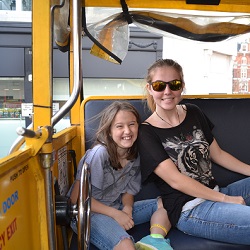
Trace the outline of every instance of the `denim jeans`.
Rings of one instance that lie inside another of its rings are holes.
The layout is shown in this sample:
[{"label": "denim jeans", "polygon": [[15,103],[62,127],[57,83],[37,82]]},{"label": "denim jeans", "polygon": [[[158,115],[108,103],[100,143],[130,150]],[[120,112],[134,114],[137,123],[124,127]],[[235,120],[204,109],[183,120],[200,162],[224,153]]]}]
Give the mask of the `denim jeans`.
[{"label": "denim jeans", "polygon": [[190,210],[183,212],[177,224],[177,228],[185,233],[196,236],[219,241],[238,244],[250,245],[250,177],[244,179],[231,184],[224,188],[220,188],[220,192],[230,196],[241,196],[244,198],[246,205],[219,202],[215,202],[207,200]]},{"label": "denim jeans", "polygon": [[[105,250],[110,250],[114,248],[122,239],[129,238],[133,239],[114,219],[108,216],[101,214],[95,213],[91,213],[91,223],[90,242],[100,249]],[[138,201],[134,203],[132,217],[133,215],[134,224],[136,225],[144,223],[150,221],[152,215],[158,208],[158,199],[150,199],[148,200]],[[72,221],[71,226],[75,233],[77,233],[77,225],[76,221]]]}]

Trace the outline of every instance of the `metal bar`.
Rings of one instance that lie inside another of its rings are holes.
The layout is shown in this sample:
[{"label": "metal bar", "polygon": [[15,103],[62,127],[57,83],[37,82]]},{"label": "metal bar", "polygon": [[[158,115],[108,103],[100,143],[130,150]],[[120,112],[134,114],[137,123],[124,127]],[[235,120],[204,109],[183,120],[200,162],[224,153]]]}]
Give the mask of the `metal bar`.
[{"label": "metal bar", "polygon": [[79,95],[82,84],[82,36],[81,38],[82,30],[82,10],[81,1],[79,0],[74,0],[73,3],[73,65],[74,71],[73,76],[74,80],[74,84],[72,92],[68,100],[61,108],[52,118],[52,126],[54,126],[73,106],[76,102]]},{"label": "metal bar", "polygon": [[47,220],[47,226],[49,234],[48,233],[49,243],[49,249],[52,250],[56,250],[55,230],[55,225],[54,210],[53,191],[53,182],[51,169],[52,155],[53,154],[42,154],[41,157],[42,162],[42,166],[44,169],[45,189],[46,204]]}]

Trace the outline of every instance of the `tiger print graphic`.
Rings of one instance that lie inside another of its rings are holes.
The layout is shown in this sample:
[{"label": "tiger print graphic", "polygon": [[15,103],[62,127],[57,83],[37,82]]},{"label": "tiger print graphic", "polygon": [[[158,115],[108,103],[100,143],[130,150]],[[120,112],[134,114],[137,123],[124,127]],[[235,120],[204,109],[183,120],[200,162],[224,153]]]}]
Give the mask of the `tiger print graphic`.
[{"label": "tiger print graphic", "polygon": [[192,132],[185,136],[185,140],[180,140],[177,136],[173,138],[167,138],[163,144],[164,148],[179,170],[182,173],[202,183],[207,186],[208,186],[211,180],[213,179],[211,169],[211,161],[209,157],[209,145],[205,138],[204,134],[203,134],[202,130],[198,129],[194,126]]}]

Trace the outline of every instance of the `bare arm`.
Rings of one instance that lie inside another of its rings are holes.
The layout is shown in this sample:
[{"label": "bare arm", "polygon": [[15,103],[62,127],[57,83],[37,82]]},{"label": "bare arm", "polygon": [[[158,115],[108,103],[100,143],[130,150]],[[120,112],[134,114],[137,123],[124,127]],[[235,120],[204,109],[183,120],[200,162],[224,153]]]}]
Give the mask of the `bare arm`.
[{"label": "bare arm", "polygon": [[115,208],[108,206],[100,202],[93,198],[91,198],[91,211],[94,212],[106,215],[114,219],[126,230],[128,230],[134,226],[134,223],[131,217],[124,211],[119,210]]},{"label": "bare arm", "polygon": [[[128,230],[134,226],[134,223],[132,219],[132,212],[133,200],[133,196],[128,194],[122,199],[124,199],[123,203],[126,208],[124,211],[121,211],[112,207],[107,206],[93,198],[91,198],[91,211],[94,212],[106,215],[114,219],[126,230]],[[78,202],[80,181],[76,181],[73,188],[70,196],[72,204],[76,204]],[[130,211],[131,208],[131,213]]]},{"label": "bare arm", "polygon": [[71,200],[72,205],[73,204],[76,204],[78,200],[79,193],[79,189],[80,183],[77,179],[74,185],[70,196]]},{"label": "bare arm", "polygon": [[116,217],[117,212],[118,210],[112,207],[106,205],[100,202],[93,198],[91,198],[91,211],[94,212],[106,215],[113,218]]},{"label": "bare arm", "polygon": [[215,201],[232,203],[245,204],[243,199],[242,197],[238,197],[228,196],[221,193],[213,190],[209,188],[195,180],[179,172],[177,168],[171,159],[167,159],[159,164],[157,168],[156,168],[154,172],[162,179],[166,182],[173,188],[182,192],[183,193],[190,195],[194,197],[201,198],[208,200]]},{"label": "bare arm", "polygon": [[250,165],[244,163],[236,158],[230,154],[221,149],[215,139],[214,140],[210,146],[210,153],[212,161],[213,161],[223,167],[230,170],[238,173],[243,174],[247,176],[250,176]]},{"label": "bare arm", "polygon": [[124,207],[123,207],[122,211],[123,211],[129,215],[132,220],[132,213],[134,201],[134,196],[130,194],[126,193],[125,192],[122,196],[122,203]]},{"label": "bare arm", "polygon": [[[91,211],[98,213],[99,213],[112,217],[114,217],[115,213],[116,213],[117,209],[107,206],[102,203],[98,201],[93,198],[91,198]],[[79,194],[79,181],[76,181],[70,196],[71,200],[72,203],[75,204],[77,203]]]}]

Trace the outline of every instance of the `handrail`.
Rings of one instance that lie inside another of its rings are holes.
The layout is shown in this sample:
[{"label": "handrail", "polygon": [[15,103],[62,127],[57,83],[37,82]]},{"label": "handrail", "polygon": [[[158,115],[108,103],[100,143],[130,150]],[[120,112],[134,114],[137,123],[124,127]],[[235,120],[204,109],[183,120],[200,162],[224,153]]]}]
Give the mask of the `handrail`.
[{"label": "handrail", "polygon": [[73,1],[73,68],[74,72],[73,73],[74,81],[72,93],[67,101],[56,114],[52,117],[51,122],[52,127],[56,124],[63,118],[66,113],[70,111],[70,110],[76,102],[78,98],[82,84],[82,41],[81,37],[82,29],[82,13],[81,2],[80,0],[77,0]]},{"label": "handrail", "polygon": [[17,134],[23,136],[30,138],[40,138],[42,134],[40,130],[36,131],[30,130],[23,127],[18,127],[16,130]]},{"label": "handrail", "polygon": [[[21,135],[19,135],[12,145],[8,153],[9,156],[10,154],[15,152],[22,146],[25,141],[25,138]],[[26,128],[28,129],[32,129],[33,127],[33,123],[32,123]]]}]

